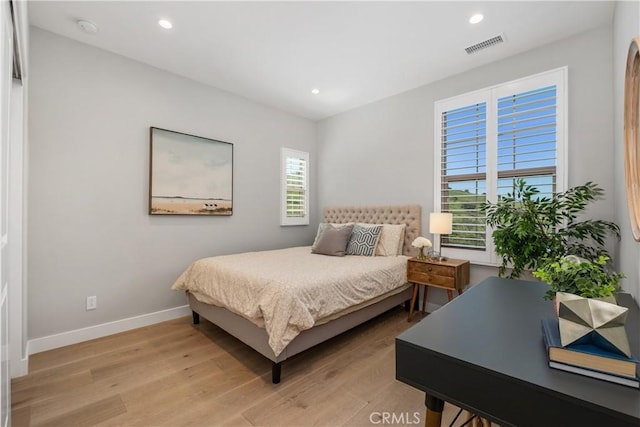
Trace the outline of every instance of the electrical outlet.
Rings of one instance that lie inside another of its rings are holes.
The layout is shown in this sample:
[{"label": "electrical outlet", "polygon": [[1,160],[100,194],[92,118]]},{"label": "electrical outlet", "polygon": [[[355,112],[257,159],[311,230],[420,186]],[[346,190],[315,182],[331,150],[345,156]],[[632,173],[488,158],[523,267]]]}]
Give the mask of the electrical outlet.
[{"label": "electrical outlet", "polygon": [[91,310],[95,310],[97,307],[97,296],[88,296],[86,300],[86,309],[87,311]]}]

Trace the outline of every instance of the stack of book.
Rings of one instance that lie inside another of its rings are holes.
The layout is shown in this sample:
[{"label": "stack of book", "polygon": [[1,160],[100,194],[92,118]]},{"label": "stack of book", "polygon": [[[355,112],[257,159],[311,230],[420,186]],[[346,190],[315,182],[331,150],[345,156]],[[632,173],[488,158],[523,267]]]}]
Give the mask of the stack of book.
[{"label": "stack of book", "polygon": [[636,388],[640,388],[640,379],[638,373],[639,360],[634,357],[629,358],[624,355],[607,351],[591,344],[570,345],[564,348],[561,344],[558,319],[554,317],[541,320],[545,346],[547,350],[550,367],[603,380]]}]

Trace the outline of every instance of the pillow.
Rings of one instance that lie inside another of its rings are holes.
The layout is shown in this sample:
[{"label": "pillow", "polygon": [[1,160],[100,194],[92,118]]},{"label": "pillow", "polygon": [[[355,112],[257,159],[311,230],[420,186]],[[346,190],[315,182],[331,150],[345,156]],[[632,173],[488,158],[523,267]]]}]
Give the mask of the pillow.
[{"label": "pillow", "polygon": [[316,245],[312,248],[311,252],[315,254],[320,254],[334,256],[344,256],[352,231],[353,225],[346,225],[338,228],[334,227],[330,224],[326,224],[322,232]]},{"label": "pillow", "polygon": [[402,255],[403,245],[404,247],[404,239],[406,224],[395,225],[389,224],[384,224],[382,230],[376,250],[375,254],[379,256],[393,256]]},{"label": "pillow", "polygon": [[393,256],[402,255],[404,243],[404,237],[406,226],[406,224],[374,224],[358,223],[358,225],[365,227],[369,227],[382,226],[382,230],[375,250],[375,256]]},{"label": "pillow", "polygon": [[312,250],[315,248],[324,229],[329,225],[333,226],[335,228],[339,228],[350,225],[353,225],[353,223],[346,223],[342,224],[334,223],[320,223],[318,227],[317,233],[312,246]]},{"label": "pillow", "polygon": [[376,246],[378,242],[382,226],[373,226],[367,227],[356,224],[353,228],[347,247],[346,254],[351,255],[374,256]]},{"label": "pillow", "polygon": [[404,253],[404,248],[406,233],[406,224],[403,224],[398,243],[397,255],[403,255]]}]

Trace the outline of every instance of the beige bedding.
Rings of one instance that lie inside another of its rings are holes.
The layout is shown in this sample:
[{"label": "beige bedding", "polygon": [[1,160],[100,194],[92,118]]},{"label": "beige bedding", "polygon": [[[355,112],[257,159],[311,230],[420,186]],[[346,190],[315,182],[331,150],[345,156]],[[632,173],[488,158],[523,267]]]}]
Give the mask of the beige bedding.
[{"label": "beige bedding", "polygon": [[302,331],[310,328],[323,320],[352,306],[362,303],[406,284],[406,256],[374,257],[350,256],[336,257],[312,254],[308,246],[269,251],[251,252],[200,259],[191,264],[172,286],[173,290],[188,290],[201,302],[224,307],[266,329],[269,336],[269,344],[276,356]]}]

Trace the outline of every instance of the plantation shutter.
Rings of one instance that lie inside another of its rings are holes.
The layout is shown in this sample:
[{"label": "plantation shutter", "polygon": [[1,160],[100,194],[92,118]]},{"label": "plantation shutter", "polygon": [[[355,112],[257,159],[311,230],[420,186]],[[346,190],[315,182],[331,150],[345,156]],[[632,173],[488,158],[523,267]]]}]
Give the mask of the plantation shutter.
[{"label": "plantation shutter", "polygon": [[485,216],[479,209],[486,199],[486,188],[487,106],[485,101],[463,107],[444,111],[441,118],[441,211],[453,213],[453,234],[441,236],[441,246],[477,249],[485,249],[486,231]]},{"label": "plantation shutter", "polygon": [[286,162],[286,213],[287,217],[304,217],[306,213],[306,192],[307,170],[307,164],[306,159],[295,157],[287,157]]},{"label": "plantation shutter", "polygon": [[557,118],[557,106],[556,85],[545,87],[499,98],[497,107],[498,133],[498,195],[503,195],[514,190],[514,183],[516,178],[522,178],[540,190],[540,197],[550,197],[556,188]]},{"label": "plantation shutter", "polygon": [[307,225],[309,221],[309,153],[286,148],[282,148],[281,155],[281,225]]},{"label": "plantation shutter", "polygon": [[513,192],[516,179],[522,179],[539,191],[538,197],[548,197],[565,190],[567,179],[567,68],[563,67],[435,102],[434,151],[434,165],[436,185],[434,189],[434,211],[453,213],[453,234],[435,236],[435,246],[444,256],[467,259],[478,264],[496,265],[498,261],[492,239],[493,229],[486,225],[485,216],[481,209],[487,200],[495,202],[502,196]]}]

